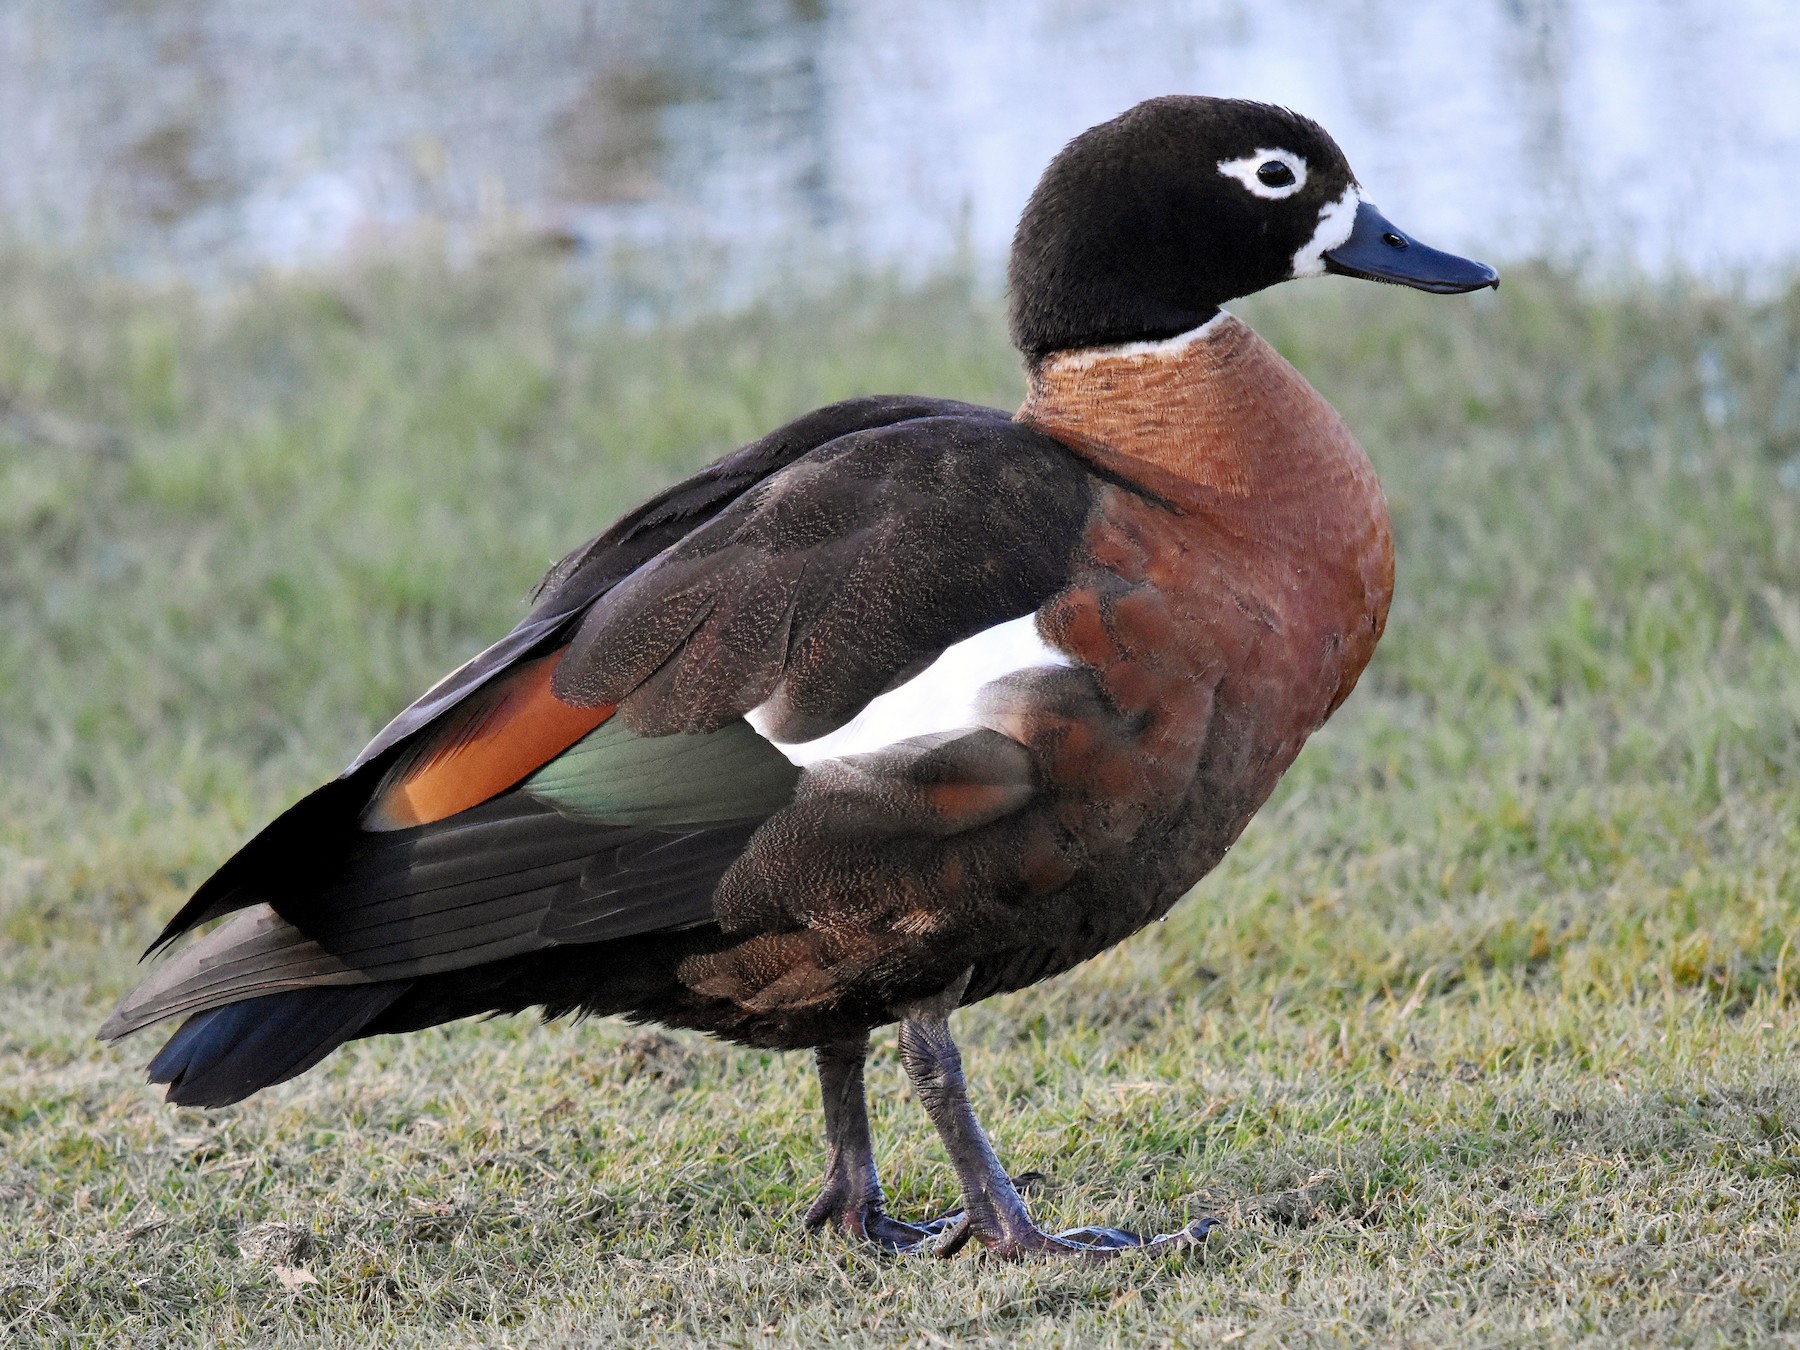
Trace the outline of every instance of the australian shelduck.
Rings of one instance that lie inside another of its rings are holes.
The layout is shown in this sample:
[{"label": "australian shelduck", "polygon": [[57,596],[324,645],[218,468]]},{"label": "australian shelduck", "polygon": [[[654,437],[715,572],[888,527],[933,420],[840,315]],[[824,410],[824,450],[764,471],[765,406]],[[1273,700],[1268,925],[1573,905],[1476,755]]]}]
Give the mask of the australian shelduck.
[{"label": "australian shelduck", "polygon": [[[1078,136],[1050,163],[1018,223],[1009,272],[1011,336],[1028,369],[1029,395],[1015,413],[923,396],[860,397],[808,413],[646,501],[551,569],[523,622],[402,711],[339,777],[293,805],[220,867],[165,927],[153,951],[223,918],[154,968],[100,1029],[109,1040],[172,1017],[185,1019],[149,1066],[173,1103],[223,1106],[309,1069],[345,1041],[500,1011],[621,1015],[764,1047],[814,1050],[821,1082],[828,1163],[806,1221],[893,1249],[1093,1256],[1195,1240],[1205,1223],[1150,1239],[1099,1225],[1056,1235],[1039,1230],[973,1114],[949,1021],[959,1007],[1066,972],[1160,917],[1219,862],[1304,744],[1350,693],[1381,635],[1394,579],[1388,515],[1371,463],[1331,406],[1223,304],[1291,278],[1337,273],[1445,293],[1498,285],[1494,270],[1414,241],[1371,206],[1334,140],[1305,116],[1254,102],[1183,96],[1156,98]],[[945,1218],[911,1224],[885,1212],[865,1108],[863,1072],[870,1030],[895,1023],[904,1067],[956,1170],[962,1205]]]}]

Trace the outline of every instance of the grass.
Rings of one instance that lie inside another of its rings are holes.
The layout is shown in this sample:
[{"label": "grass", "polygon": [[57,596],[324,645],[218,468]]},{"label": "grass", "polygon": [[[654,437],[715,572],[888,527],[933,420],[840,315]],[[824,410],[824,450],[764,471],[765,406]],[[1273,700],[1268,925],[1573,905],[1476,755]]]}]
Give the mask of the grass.
[{"label": "grass", "polygon": [[[798,1228],[821,1158],[808,1062],[610,1024],[477,1023],[354,1046],[302,1080],[217,1114],[166,1109],[140,1081],[147,1039],[105,1050],[90,1035],[164,916],[246,833],[344,761],[395,707],[511,622],[539,569],[651,489],[808,405],[865,390],[918,390],[1011,404],[1021,388],[994,303],[953,282],[909,291],[874,281],[736,316],[626,329],[586,316],[550,266],[520,258],[453,273],[418,260],[270,282],[213,300],[110,283],[33,255],[0,255],[0,1337],[79,1344],[1022,1344],[1729,1344],[1800,1341],[1800,439],[1800,283],[1760,301],[1675,285],[1595,291],[1549,271],[1515,268],[1498,296],[1443,300],[1340,282],[1291,288],[1240,306],[1341,408],[1384,474],[1398,527],[1399,599],[1374,667],[1223,866],[1163,924],[1073,975],[960,1015],[971,1080],[1004,1156],[1053,1175],[1041,1217],[1163,1228],[1207,1212],[1227,1221],[1195,1256],[1090,1269],[880,1259]],[[882,1160],[902,1213],[943,1204],[952,1181],[888,1043],[870,1070]]]}]

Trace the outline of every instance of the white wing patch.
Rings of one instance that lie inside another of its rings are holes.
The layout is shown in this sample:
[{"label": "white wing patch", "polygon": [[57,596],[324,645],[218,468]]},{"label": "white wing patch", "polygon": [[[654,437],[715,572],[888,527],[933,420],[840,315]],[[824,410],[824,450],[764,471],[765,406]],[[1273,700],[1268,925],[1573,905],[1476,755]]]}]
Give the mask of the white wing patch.
[{"label": "white wing patch", "polygon": [[1021,670],[1073,664],[1067,655],[1046,643],[1036,629],[1035,616],[1029,614],[983,631],[948,648],[928,667],[906,683],[873,699],[848,723],[827,735],[803,743],[783,744],[769,734],[764,704],[746,714],[746,720],[793,763],[803,767],[822,760],[876,751],[910,738],[937,732],[976,728],[981,725],[975,706],[979,691],[992,681]]},{"label": "white wing patch", "polygon": [[1298,278],[1325,274],[1324,253],[1344,243],[1351,235],[1360,197],[1355,187],[1351,186],[1337,199],[1321,208],[1318,223],[1312,238],[1294,254],[1291,277]]}]

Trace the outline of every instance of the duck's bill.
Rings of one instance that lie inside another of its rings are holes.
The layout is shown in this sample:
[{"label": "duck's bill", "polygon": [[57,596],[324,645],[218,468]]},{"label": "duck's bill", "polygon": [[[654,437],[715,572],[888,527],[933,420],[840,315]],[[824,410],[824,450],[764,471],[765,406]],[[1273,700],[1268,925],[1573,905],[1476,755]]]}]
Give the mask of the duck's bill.
[{"label": "duck's bill", "polygon": [[1324,268],[1330,273],[1412,287],[1434,293],[1449,294],[1499,286],[1499,273],[1488,265],[1431,248],[1400,231],[1367,201],[1358,204],[1349,237],[1340,245],[1323,253]]}]

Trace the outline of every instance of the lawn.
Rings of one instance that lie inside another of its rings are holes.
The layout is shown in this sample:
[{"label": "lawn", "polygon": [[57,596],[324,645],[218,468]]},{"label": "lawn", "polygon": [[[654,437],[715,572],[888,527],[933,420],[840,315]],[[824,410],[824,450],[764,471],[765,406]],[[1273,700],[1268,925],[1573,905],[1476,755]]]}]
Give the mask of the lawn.
[{"label": "lawn", "polygon": [[[1218,871],[1160,925],[1076,973],[959,1015],[971,1083],[1003,1157],[1052,1177],[1033,1203],[1058,1226],[1099,1219],[1159,1231],[1206,1213],[1224,1222],[1192,1256],[1085,1266],[880,1258],[798,1225],[823,1158],[810,1063],[622,1025],[498,1020],[353,1045],[301,1080],[217,1113],[167,1109],[141,1080],[149,1037],[104,1049],[91,1036],[159,924],[220,859],[295,795],[335,772],[394,709],[512,622],[540,569],[649,491],[807,406],[859,392],[905,389],[1013,405],[1023,385],[994,299],[970,284],[863,281],[731,316],[620,323],[591,312],[552,261],[506,256],[458,270],[411,258],[196,295],[97,279],[73,262],[0,253],[0,1153],[0,1341],[130,1345],[718,1343],[828,1345],[1723,1344],[1800,1342],[1800,281],[1758,299],[1678,284],[1592,286],[1546,268],[1512,267],[1499,294],[1447,300],[1331,280],[1237,306],[1333,400],[1371,451],[1393,503],[1400,571],[1390,631],[1362,685]],[[879,1151],[902,1214],[950,1200],[950,1170],[881,1038],[870,1076]]]}]

